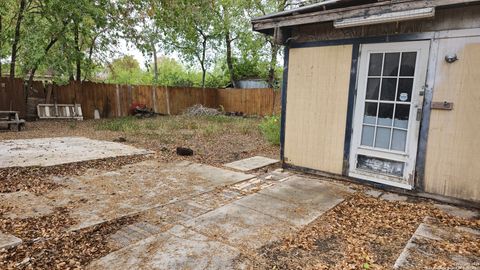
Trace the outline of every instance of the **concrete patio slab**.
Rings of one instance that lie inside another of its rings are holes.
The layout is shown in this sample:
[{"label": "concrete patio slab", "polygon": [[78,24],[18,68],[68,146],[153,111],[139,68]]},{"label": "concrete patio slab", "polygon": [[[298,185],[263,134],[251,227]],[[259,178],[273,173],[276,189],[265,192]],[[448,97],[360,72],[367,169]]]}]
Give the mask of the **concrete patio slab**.
[{"label": "concrete patio slab", "polygon": [[279,162],[279,160],[264,157],[260,156],[256,156],[254,157],[253,157],[225,164],[224,165],[225,167],[230,168],[241,171],[245,171],[244,172],[253,170],[268,166]]},{"label": "concrete patio slab", "polygon": [[122,248],[129,245],[133,244],[142,240],[148,238],[153,235],[159,234],[162,230],[162,228],[158,226],[151,224],[147,222],[138,222],[127,226],[119,230],[110,237],[109,243],[116,248]]},{"label": "concrete patio slab", "polygon": [[196,231],[214,238],[218,238],[228,242],[232,246],[250,249],[255,249],[280,238],[295,229],[292,225],[281,220],[237,204],[231,203],[200,216],[187,222],[186,225]]},{"label": "concrete patio slab", "polygon": [[21,192],[6,193],[0,194],[0,206],[5,209],[9,210],[2,214],[5,217],[15,219],[23,219],[35,217],[44,216],[53,213],[54,203],[49,200],[45,198],[26,191],[19,191]]},{"label": "concrete patio slab", "polygon": [[307,208],[303,205],[285,201],[269,196],[263,194],[257,193],[234,202],[234,204],[240,205],[262,213],[268,215],[272,216],[292,225],[299,227],[302,227],[308,224],[325,212],[325,209],[317,209],[314,207],[309,207]]},{"label": "concrete patio slab", "polygon": [[1,232],[0,233],[0,250],[4,249],[8,249],[16,246],[21,244],[22,242],[22,240],[21,239],[9,234],[5,234]]},{"label": "concrete patio slab", "polygon": [[77,230],[92,226],[106,221],[134,214],[174,202],[181,201],[206,192],[211,191],[221,186],[233,184],[255,176],[221,169],[210,166],[187,162],[182,162],[174,164],[168,164],[155,161],[146,161],[138,163],[127,165],[113,172],[107,172],[96,170],[90,170],[81,176],[57,178],[53,179],[64,186],[43,195],[49,200],[56,202],[58,206],[74,205],[71,215],[79,221],[69,230]]},{"label": "concrete patio slab", "polygon": [[333,207],[344,200],[344,198],[353,192],[346,186],[338,185],[333,183],[297,176],[292,176],[286,180],[272,187],[258,192],[261,194],[276,198],[281,200],[300,205],[309,211],[325,211]]},{"label": "concrete patio slab", "polygon": [[94,262],[88,266],[88,269],[175,269],[241,269],[246,268],[246,265],[236,265],[235,259],[240,253],[237,249],[211,239],[194,231],[179,225],[166,232],[148,238],[135,244],[119,250],[108,255]]},{"label": "concrete patio slab", "polygon": [[60,137],[58,138],[44,138],[0,141],[0,168],[15,167],[46,166],[50,166],[100,159],[122,156],[141,155],[148,154],[153,152],[118,143],[96,140],[80,137]]}]

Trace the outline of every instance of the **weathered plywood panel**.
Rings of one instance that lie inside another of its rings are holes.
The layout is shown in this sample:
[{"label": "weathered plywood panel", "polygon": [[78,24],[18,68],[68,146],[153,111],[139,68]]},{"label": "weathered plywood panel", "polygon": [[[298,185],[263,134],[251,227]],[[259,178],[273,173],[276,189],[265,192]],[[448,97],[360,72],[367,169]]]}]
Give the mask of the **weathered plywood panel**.
[{"label": "weathered plywood panel", "polygon": [[[433,102],[454,102],[453,110],[449,111],[437,110],[431,110],[430,126],[427,149],[425,175],[425,187],[428,192],[470,200],[480,201],[480,145],[478,141],[480,137],[480,93],[479,89],[480,67],[480,37],[470,37],[441,40],[439,47],[439,62],[437,68]],[[442,59],[445,55],[454,53],[458,55],[459,60],[452,64],[448,64]]]},{"label": "weathered plywood panel", "polygon": [[333,46],[309,48],[290,49],[286,118],[285,143],[285,156],[287,163],[331,173],[342,174],[344,144],[348,96],[352,55],[352,44],[343,46]]}]

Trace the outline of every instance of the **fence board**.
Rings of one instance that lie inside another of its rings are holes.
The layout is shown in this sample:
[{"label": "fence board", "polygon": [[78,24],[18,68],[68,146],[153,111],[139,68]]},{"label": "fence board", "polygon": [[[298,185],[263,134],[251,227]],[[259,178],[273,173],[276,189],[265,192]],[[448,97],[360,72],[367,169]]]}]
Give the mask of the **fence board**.
[{"label": "fence board", "polygon": [[24,91],[23,80],[19,79],[0,78],[0,110],[12,110],[19,111],[21,117],[25,117],[27,112],[25,96]]}]

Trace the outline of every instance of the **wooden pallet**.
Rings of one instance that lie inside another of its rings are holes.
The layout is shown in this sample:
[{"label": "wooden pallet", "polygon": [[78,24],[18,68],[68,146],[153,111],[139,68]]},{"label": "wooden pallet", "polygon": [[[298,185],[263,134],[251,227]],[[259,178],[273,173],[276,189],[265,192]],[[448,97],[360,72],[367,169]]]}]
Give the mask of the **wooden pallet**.
[{"label": "wooden pallet", "polygon": [[83,120],[83,115],[82,110],[80,104],[38,104],[37,107],[37,114],[40,119],[70,119]]}]

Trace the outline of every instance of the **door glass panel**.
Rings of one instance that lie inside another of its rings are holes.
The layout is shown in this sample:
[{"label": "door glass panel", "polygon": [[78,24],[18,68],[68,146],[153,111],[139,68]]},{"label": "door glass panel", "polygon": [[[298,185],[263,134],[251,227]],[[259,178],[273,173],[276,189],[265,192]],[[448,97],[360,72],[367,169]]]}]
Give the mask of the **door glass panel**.
[{"label": "door glass panel", "polygon": [[375,147],[379,148],[388,149],[389,149],[390,145],[390,142],[391,128],[384,128],[378,127],[376,132]]},{"label": "door glass panel", "polygon": [[378,103],[366,102],[365,107],[364,119],[364,123],[368,124],[372,124],[375,125],[376,123],[377,109]]},{"label": "door glass panel", "polygon": [[357,155],[357,168],[373,172],[394,175],[402,178],[405,165],[405,163],[401,162],[395,161],[379,158],[371,157],[363,155]]},{"label": "door glass panel", "polygon": [[367,100],[378,100],[380,84],[380,79],[378,78],[369,78],[367,82],[367,86],[366,97]]},{"label": "door glass panel", "polygon": [[375,127],[371,126],[364,125],[363,127],[362,134],[361,144],[365,146],[373,146],[374,135]]},{"label": "door glass panel", "polygon": [[400,72],[400,76],[414,76],[415,72],[415,68],[416,62],[417,53],[415,52],[404,52],[406,53],[402,53],[402,60]]},{"label": "door glass panel", "polygon": [[399,64],[400,57],[400,53],[386,53],[385,56],[385,61],[384,65],[383,76],[398,76]]},{"label": "door glass panel", "polygon": [[394,127],[396,127],[406,129],[408,128],[408,123],[410,111],[410,105],[397,104],[396,107],[395,114]]},{"label": "door glass panel", "polygon": [[400,80],[399,78],[398,92],[397,97],[397,101],[404,102],[410,102],[411,100],[411,96],[413,87],[414,79],[407,78],[401,78]]},{"label": "door glass panel", "polygon": [[370,55],[369,71],[368,74],[370,76],[379,76],[381,75],[383,58],[383,53],[374,53]]},{"label": "door glass panel", "polygon": [[407,131],[403,130],[394,129],[393,131],[392,144],[392,150],[400,151],[404,152],[405,150],[407,135]]},{"label": "door glass panel", "polygon": [[393,117],[394,104],[380,103],[379,109],[378,120],[378,125],[386,126],[390,126],[392,125]]},{"label": "door glass panel", "polygon": [[397,83],[397,79],[395,78],[388,78],[382,80],[381,95],[381,100],[392,101],[396,100],[395,99]]}]

